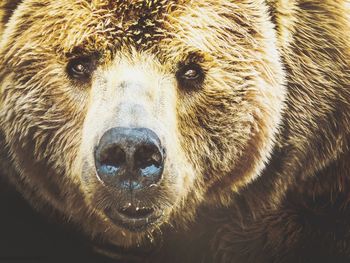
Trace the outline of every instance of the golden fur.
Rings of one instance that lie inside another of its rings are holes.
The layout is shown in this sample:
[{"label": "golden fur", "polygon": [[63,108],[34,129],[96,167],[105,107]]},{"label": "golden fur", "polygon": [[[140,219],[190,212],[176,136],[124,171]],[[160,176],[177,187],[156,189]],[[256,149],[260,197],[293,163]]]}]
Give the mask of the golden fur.
[{"label": "golden fur", "polygon": [[[198,220],[197,212],[204,207],[231,207],[233,212],[239,202],[246,203],[249,216],[264,217],[267,211],[280,211],[282,203],[291,189],[296,192],[312,191],[316,195],[322,191],[317,182],[311,183],[312,189],[305,189],[306,182],[334,168],[329,174],[336,182],[349,175],[350,93],[350,29],[348,0],[313,0],[195,1],[185,0],[123,1],[89,0],[67,1],[40,0],[5,1],[1,2],[0,47],[0,126],[4,145],[2,167],[11,166],[12,170],[0,175],[7,177],[34,207],[45,214],[58,213],[67,221],[80,226],[90,238],[123,247],[133,247],[158,237],[166,224],[183,230]],[[159,191],[148,199],[165,212],[162,221],[144,233],[136,233],[122,229],[110,222],[103,212],[110,203],[94,173],[93,148],[106,129],[117,126],[146,127],[156,131],[167,148],[168,156],[164,177]],[[67,75],[66,67],[71,59],[98,53],[97,68],[91,80],[86,83],[73,82]],[[189,91],[177,83],[175,76],[179,66],[191,62],[199,63],[205,72],[205,80],[200,90]],[[223,249],[226,241],[215,235],[211,242],[216,262],[230,262],[235,256]],[[122,83],[136,80],[139,86],[133,90],[123,89]],[[342,191],[340,183],[333,191]]]}]

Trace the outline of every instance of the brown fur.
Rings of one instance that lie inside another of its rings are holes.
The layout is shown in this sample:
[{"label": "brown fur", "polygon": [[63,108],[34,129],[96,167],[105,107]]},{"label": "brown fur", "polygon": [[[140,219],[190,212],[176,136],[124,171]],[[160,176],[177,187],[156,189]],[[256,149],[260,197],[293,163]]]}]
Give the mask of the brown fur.
[{"label": "brown fur", "polygon": [[[1,87],[0,117],[2,140],[1,175],[12,183],[36,209],[47,215],[51,214],[80,227],[92,242],[112,246],[110,253],[104,248],[99,250],[114,257],[123,257],[114,246],[132,248],[138,245],[156,244],[163,235],[164,243],[158,252],[151,253],[152,261],[169,257],[175,262],[294,262],[307,262],[333,258],[350,261],[350,246],[348,233],[350,216],[348,204],[350,117],[350,29],[348,0],[315,0],[193,1],[181,0],[127,1],[81,0],[77,1],[26,0],[22,1],[1,1],[0,79]],[[95,177],[92,155],[94,145],[107,129],[116,126],[134,126],[147,127],[156,131],[167,148],[168,156],[164,177],[159,188],[146,197],[165,214],[162,220],[144,233],[135,233],[116,226],[104,215],[103,210],[116,204],[110,196],[116,196],[119,203],[125,202],[113,189],[105,189]],[[71,58],[98,53],[96,73],[88,83],[77,83],[68,78],[65,68]],[[199,90],[187,90],[176,82],[175,74],[180,66],[190,62],[200,63],[205,72],[205,81]],[[137,76],[141,88],[129,92],[120,84],[130,80],[130,76]],[[186,253],[188,246],[193,246],[193,253]]]}]

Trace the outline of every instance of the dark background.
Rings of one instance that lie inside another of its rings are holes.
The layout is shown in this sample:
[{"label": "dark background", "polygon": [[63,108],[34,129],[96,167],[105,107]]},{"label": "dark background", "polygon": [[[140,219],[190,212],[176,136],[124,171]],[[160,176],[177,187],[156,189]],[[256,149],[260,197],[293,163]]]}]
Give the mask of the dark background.
[{"label": "dark background", "polygon": [[0,262],[12,263],[23,262],[70,262],[74,261],[79,262],[112,262],[104,258],[99,257],[93,253],[91,248],[85,241],[82,236],[75,233],[73,229],[69,229],[51,222],[34,211],[24,200],[20,194],[16,192],[4,182],[0,180]]}]

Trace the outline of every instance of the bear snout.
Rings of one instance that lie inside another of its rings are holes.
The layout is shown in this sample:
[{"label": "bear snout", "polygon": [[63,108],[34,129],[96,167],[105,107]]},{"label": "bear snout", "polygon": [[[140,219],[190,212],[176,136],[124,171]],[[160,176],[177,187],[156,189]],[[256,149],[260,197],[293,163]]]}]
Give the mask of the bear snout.
[{"label": "bear snout", "polygon": [[147,191],[148,187],[158,184],[161,180],[164,168],[165,158],[165,151],[157,134],[148,128],[133,128],[118,127],[107,130],[103,135],[96,149],[94,154],[96,170],[100,181],[106,186],[116,188],[122,192],[139,191]]},{"label": "bear snout", "polygon": [[112,192],[103,210],[104,214],[115,224],[132,231],[142,231],[159,220],[163,214],[161,209],[155,208],[155,204],[149,200],[150,196],[156,196],[154,191],[159,185],[161,181],[164,168],[165,158],[165,149],[156,133],[147,128],[135,128],[115,127],[105,132],[99,142],[94,153],[96,173],[104,189],[102,191]]}]

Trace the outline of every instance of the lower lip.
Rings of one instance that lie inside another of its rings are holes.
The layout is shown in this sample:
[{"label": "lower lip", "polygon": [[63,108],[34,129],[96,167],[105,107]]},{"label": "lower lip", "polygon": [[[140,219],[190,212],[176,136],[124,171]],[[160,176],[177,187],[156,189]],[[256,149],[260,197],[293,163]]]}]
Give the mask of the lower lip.
[{"label": "lower lip", "polygon": [[122,214],[117,211],[111,211],[109,210],[104,212],[113,223],[126,229],[132,232],[142,232],[156,225],[160,220],[163,214],[161,212],[157,211],[154,212],[148,216],[143,218],[131,218],[126,216]]}]

